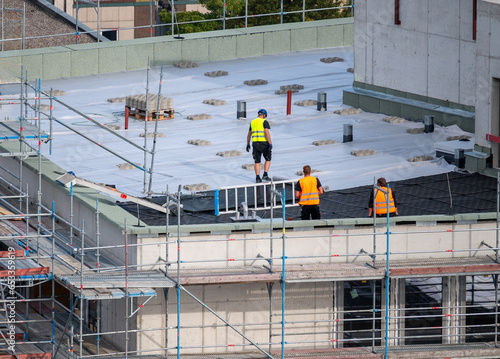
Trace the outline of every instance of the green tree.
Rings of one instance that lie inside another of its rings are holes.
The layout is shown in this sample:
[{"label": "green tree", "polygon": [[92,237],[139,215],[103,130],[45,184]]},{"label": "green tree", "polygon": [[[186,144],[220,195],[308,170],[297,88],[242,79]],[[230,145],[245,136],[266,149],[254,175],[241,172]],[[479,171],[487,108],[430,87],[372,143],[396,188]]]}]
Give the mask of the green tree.
[{"label": "green tree", "polygon": [[[188,12],[180,12],[175,14],[176,18],[174,21],[175,31],[173,31],[177,34],[190,33],[208,31],[212,31],[221,28],[218,24],[218,21],[210,21],[193,23],[183,24],[177,24],[179,23],[195,21],[208,20],[212,18],[212,14],[203,14],[197,11],[190,11]],[[171,26],[172,18],[172,14],[164,9],[159,13],[160,20],[164,23],[168,29],[167,36],[172,34]]]}]

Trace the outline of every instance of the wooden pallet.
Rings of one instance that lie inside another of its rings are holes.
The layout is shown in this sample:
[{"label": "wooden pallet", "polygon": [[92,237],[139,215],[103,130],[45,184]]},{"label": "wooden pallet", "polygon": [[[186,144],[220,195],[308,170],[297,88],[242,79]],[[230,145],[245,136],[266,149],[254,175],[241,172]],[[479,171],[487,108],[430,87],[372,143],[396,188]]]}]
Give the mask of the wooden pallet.
[{"label": "wooden pallet", "polygon": [[[130,117],[131,116],[133,116],[137,119],[141,120],[145,120],[146,116],[146,111],[132,108],[126,106],[126,108],[128,108]],[[159,120],[172,119],[174,118],[175,109],[169,109],[167,110],[163,110],[159,112],[158,118]],[[148,121],[155,121],[156,119],[156,111],[148,111]]]}]

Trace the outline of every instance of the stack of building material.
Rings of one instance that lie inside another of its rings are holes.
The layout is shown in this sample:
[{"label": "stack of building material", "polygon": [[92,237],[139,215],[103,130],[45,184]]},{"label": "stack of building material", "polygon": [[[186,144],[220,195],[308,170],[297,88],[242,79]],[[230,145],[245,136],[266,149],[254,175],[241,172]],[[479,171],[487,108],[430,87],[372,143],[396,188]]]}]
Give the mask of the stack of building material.
[{"label": "stack of building material", "polygon": [[152,94],[148,94],[147,99],[145,94],[141,94],[139,95],[134,95],[126,96],[125,103],[125,110],[129,112],[129,114],[135,116],[136,119],[148,120],[149,121],[156,120],[157,114],[159,120],[168,119],[173,119],[174,117],[173,99],[168,97],[160,96],[158,107],[158,95]]}]

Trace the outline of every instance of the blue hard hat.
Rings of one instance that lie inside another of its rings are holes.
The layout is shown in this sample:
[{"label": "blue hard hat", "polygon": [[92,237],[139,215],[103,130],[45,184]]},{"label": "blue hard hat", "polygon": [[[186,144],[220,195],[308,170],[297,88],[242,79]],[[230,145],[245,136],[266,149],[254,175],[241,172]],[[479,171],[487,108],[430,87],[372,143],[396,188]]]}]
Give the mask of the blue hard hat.
[{"label": "blue hard hat", "polygon": [[258,114],[262,114],[261,113],[265,115],[267,118],[267,111],[264,109],[260,109],[258,112]]}]

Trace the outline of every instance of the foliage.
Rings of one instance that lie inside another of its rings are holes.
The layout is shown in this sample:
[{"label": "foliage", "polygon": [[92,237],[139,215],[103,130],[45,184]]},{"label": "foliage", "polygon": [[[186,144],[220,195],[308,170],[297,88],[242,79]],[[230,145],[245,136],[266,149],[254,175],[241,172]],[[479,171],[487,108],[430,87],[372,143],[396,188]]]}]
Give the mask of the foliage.
[{"label": "foliage", "polygon": [[[351,16],[350,9],[334,9],[330,10],[314,11],[320,9],[338,7],[351,4],[352,0],[345,1],[341,0],[232,0],[198,0],[199,4],[204,5],[207,9],[209,13],[203,14],[197,11],[181,12],[176,14],[176,23],[214,19],[218,20],[192,24],[184,24],[178,25],[179,29],[176,28],[176,33],[185,33],[216,30],[223,28],[222,18],[243,17],[240,19],[226,20],[225,25],[225,29],[245,27],[245,9],[247,1],[248,17],[247,26],[256,26],[263,25],[278,24],[282,21],[285,23],[328,19]],[[163,10],[159,15],[162,22],[166,23],[169,30],[171,27],[171,13]],[[266,16],[255,16],[262,14],[275,14]],[[282,2],[283,1],[283,14],[281,8]],[[224,3],[225,5],[225,15],[224,12]],[[304,7],[307,11],[303,12]],[[167,33],[171,34],[171,30]]]},{"label": "foliage", "polygon": [[[175,34],[192,33],[196,32],[211,31],[216,30],[221,28],[221,27],[218,21],[209,21],[205,22],[191,23],[185,24],[175,25]],[[181,12],[175,14],[174,24],[179,23],[197,21],[211,19],[212,17],[208,14],[203,14],[197,11],[190,11],[188,12]],[[163,9],[159,14],[160,20],[165,24],[168,29],[167,35],[172,35],[171,26],[172,18],[172,14]]]}]

